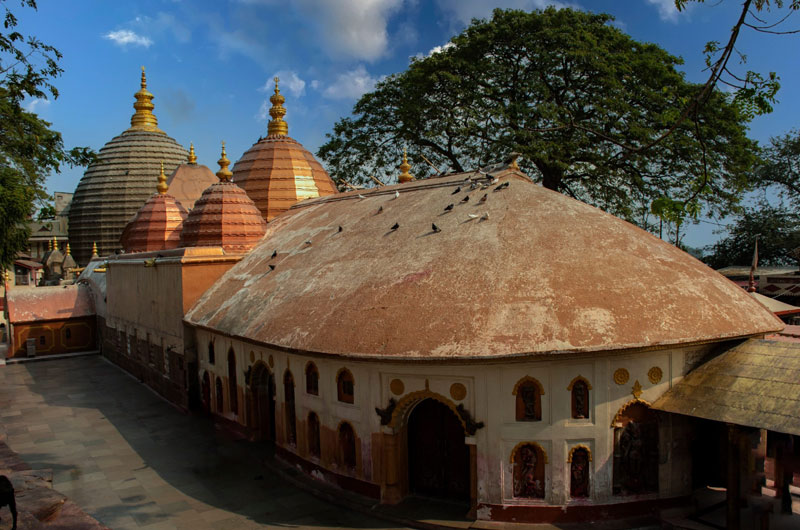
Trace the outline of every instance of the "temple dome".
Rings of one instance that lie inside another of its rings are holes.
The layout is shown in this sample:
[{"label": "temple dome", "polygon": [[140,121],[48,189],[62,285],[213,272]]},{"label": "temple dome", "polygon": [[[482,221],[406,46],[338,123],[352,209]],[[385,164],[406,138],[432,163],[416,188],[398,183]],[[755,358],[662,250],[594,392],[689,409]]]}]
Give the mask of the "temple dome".
[{"label": "temple dome", "polygon": [[433,360],[483,359],[634,350],[725,340],[757,335],[784,328],[782,323],[738,286],[681,250],[616,217],[535,184],[515,168],[493,173],[500,181],[492,185],[479,173],[458,174],[305,201],[270,223],[263,241],[209,289],[187,314],[186,322],[244,341],[292,351],[366,358]]},{"label": "temple dome", "polygon": [[197,164],[195,153],[193,145],[190,148],[188,163],[179,165],[172,173],[167,180],[169,194],[175,197],[186,209],[190,211],[205,189],[219,180],[215,175],[207,166]]},{"label": "temple dome", "polygon": [[181,235],[181,247],[214,246],[221,247],[228,252],[246,252],[253,248],[265,233],[266,224],[258,209],[242,188],[230,181],[231,172],[228,168],[229,160],[227,159],[223,142],[222,155],[219,161],[220,169],[217,173],[218,181],[207,188],[196,202],[184,223]]},{"label": "temple dome", "polygon": [[187,217],[187,211],[176,198],[171,195],[167,194],[167,179],[162,167],[157,192],[151,196],[139,210],[135,216],[126,226],[121,237],[120,244],[126,252],[142,252],[164,250],[178,247],[184,222]]},{"label": "temple dome", "polygon": [[126,224],[152,194],[161,161],[166,171],[171,172],[180,164],[187,160],[188,153],[183,147],[157,127],[157,120],[153,113],[152,94],[147,91],[145,74],[143,69],[140,90],[135,94],[134,113],[131,120],[131,127],[101,148],[96,161],[88,167],[76,189],[69,213],[69,237],[76,262],[83,265],[89,262],[95,241],[100,255],[108,255],[120,249],[120,237]]},{"label": "temple dome", "polygon": [[278,78],[276,78],[275,92],[270,99],[273,105],[269,112],[273,119],[268,123],[268,137],[261,139],[243,154],[235,164],[233,170],[233,181],[246,191],[268,222],[301,200],[335,194],[337,189],[330,177],[313,155],[298,142],[288,136],[288,124],[282,119],[286,112],[282,105],[285,99],[280,93],[278,87]]}]

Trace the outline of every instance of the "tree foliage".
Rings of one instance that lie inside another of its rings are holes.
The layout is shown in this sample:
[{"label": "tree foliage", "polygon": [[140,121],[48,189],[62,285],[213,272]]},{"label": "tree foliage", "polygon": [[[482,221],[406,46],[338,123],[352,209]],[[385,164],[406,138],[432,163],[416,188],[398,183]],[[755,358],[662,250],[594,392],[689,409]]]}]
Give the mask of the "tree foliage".
[{"label": "tree foliage", "polygon": [[769,144],[762,149],[761,159],[754,174],[756,185],[761,188],[770,189],[776,192],[781,198],[785,199],[796,208],[800,207],[800,131],[794,130],[784,135],[771,138]]},{"label": "tree foliage", "polygon": [[702,260],[715,269],[735,265],[748,265],[752,263],[755,242],[758,238],[759,266],[784,266],[797,264],[797,258],[792,255],[793,250],[800,247],[800,216],[793,210],[782,205],[772,206],[764,199],[758,204],[754,207],[745,209],[730,228],[726,237],[705,249],[709,252]]},{"label": "tree foliage", "polygon": [[[390,76],[356,102],[352,116],[339,121],[319,151],[336,181],[367,183],[370,175],[395,177],[402,147],[408,145],[418,178],[434,174],[423,157],[445,171],[463,171],[498,161],[515,151],[521,153],[520,167],[543,185],[643,225],[650,213],[677,223],[704,210],[712,215],[728,213],[748,186],[747,173],[754,161],[754,144],[745,135],[746,116],[720,91],[710,90],[707,103],[682,118],[682,111],[701,87],[687,82],[675,67],[682,62],[654,44],[637,42],[610,24],[611,16],[550,8],[542,11],[495,10],[491,20],[476,20],[440,52],[412,62],[407,71]],[[656,146],[641,150],[658,139]]]},{"label": "tree foliage", "polygon": [[[31,98],[56,98],[59,94],[51,81],[63,71],[58,65],[61,55],[55,48],[16,31],[17,18],[3,0],[3,27],[0,31],[0,213],[0,270],[4,270],[13,263],[17,252],[25,248],[29,234],[25,222],[34,211],[35,201],[47,198],[43,185],[48,174],[59,170],[62,164],[86,165],[94,154],[87,148],[65,149],[60,133],[52,130],[51,125],[23,107],[25,100]],[[21,6],[36,9],[35,0],[21,0]]]}]

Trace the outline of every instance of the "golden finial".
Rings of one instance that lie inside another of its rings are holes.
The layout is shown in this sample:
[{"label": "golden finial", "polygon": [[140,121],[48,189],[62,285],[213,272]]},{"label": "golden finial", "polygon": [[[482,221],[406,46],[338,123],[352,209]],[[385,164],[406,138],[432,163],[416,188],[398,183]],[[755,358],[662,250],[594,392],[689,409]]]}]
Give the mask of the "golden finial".
[{"label": "golden finial", "polygon": [[189,154],[188,163],[193,165],[197,163],[197,160],[194,147],[192,142],[190,142],[190,150]]},{"label": "golden finial", "polygon": [[48,251],[52,251],[53,249],[53,243],[52,241],[48,239]]},{"label": "golden finial", "polygon": [[66,247],[66,253],[67,255],[71,255],[71,251],[69,242],[67,242]]},{"label": "golden finial", "polygon": [[268,135],[283,136],[288,135],[288,125],[283,119],[286,113],[286,109],[282,106],[285,101],[285,97],[280,94],[278,83],[279,83],[279,77],[274,77],[275,85],[274,93],[270,98],[270,100],[273,105],[270,110],[269,113],[273,119],[268,122]]},{"label": "golden finial", "polygon": [[225,143],[223,140],[222,144],[222,148],[221,157],[218,161],[220,168],[216,175],[220,180],[222,182],[229,182],[232,176],[232,172],[227,168],[230,162],[227,158],[225,148]]},{"label": "golden finial", "polygon": [[406,148],[403,149],[403,160],[400,166],[401,173],[398,177],[398,183],[405,183],[414,180],[413,175],[409,174],[408,171],[411,167],[407,160],[407,156]]},{"label": "golden finial", "polygon": [[56,236],[54,236],[53,239],[53,250],[59,250],[58,244]]},{"label": "golden finial", "polygon": [[154,95],[148,91],[144,66],[142,66],[141,81],[141,87],[139,91],[134,94],[136,101],[134,104],[135,112],[131,119],[131,126],[129,130],[136,130],[151,131],[163,133],[157,126],[157,118],[152,112],[154,108],[152,101]]},{"label": "golden finial", "polygon": [[92,256],[94,256],[99,255],[97,247],[96,242],[93,242],[92,252]]},{"label": "golden finial", "polygon": [[159,194],[166,194],[168,189],[167,178],[164,172],[164,166],[162,160],[160,174],[158,180],[157,190]]}]

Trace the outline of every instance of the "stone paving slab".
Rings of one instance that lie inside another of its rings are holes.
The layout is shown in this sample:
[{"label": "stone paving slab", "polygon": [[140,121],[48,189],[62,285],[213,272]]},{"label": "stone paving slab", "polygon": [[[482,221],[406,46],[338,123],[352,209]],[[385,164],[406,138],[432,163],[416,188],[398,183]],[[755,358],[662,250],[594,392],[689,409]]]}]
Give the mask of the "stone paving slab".
[{"label": "stone paving slab", "polygon": [[267,457],[268,446],[232,441],[219,433],[208,419],[184,415],[135,380],[100,357],[90,356],[44,362],[9,364],[0,369],[0,437],[33,469],[52,469],[53,487],[102,523],[114,529],[181,529],[214,530],[261,528],[398,528],[389,523],[325,503],[261,468],[259,460]]}]

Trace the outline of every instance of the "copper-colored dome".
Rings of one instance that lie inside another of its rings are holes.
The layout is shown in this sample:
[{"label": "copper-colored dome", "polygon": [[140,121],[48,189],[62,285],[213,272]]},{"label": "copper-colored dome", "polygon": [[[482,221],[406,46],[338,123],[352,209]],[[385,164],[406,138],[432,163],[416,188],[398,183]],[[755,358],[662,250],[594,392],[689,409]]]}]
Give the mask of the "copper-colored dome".
[{"label": "copper-colored dome", "polygon": [[235,163],[233,170],[233,181],[245,190],[268,222],[298,202],[306,199],[330,195],[337,193],[336,187],[328,174],[314,156],[297,141],[288,136],[288,124],[282,119],[286,112],[282,105],[284,98],[279,91],[276,78],[275,94],[270,98],[273,104],[269,114],[273,117],[268,126],[269,135],[256,143]]},{"label": "copper-colored dome", "polygon": [[172,195],[156,193],[146,202],[124,229],[120,242],[125,252],[142,252],[163,250],[177,248],[180,244],[181,231],[188,212]]},{"label": "copper-colored dome", "polygon": [[[305,201],[271,223],[261,244],[229,271],[190,309],[185,321],[243,340],[298,351],[388,359],[479,359],[647,348],[745,337],[782,329],[782,323],[738,286],[683,251],[622,220],[533,183],[515,169],[496,174],[501,182],[482,190],[486,182],[479,173],[454,175]],[[478,186],[471,191],[468,178],[474,178]],[[493,192],[499,183],[509,186]]]},{"label": "copper-colored dome", "polygon": [[245,252],[253,248],[265,233],[266,224],[258,209],[243,189],[230,181],[231,172],[227,168],[229,161],[226,156],[223,142],[222,156],[219,161],[221,168],[217,175],[220,181],[208,187],[197,201],[185,222],[181,236],[181,247],[208,246],[220,246],[227,252]]},{"label": "copper-colored dome", "polygon": [[179,165],[166,181],[169,187],[169,193],[175,197],[187,210],[192,210],[196,201],[197,201],[205,189],[219,180],[207,166],[189,163]]}]

